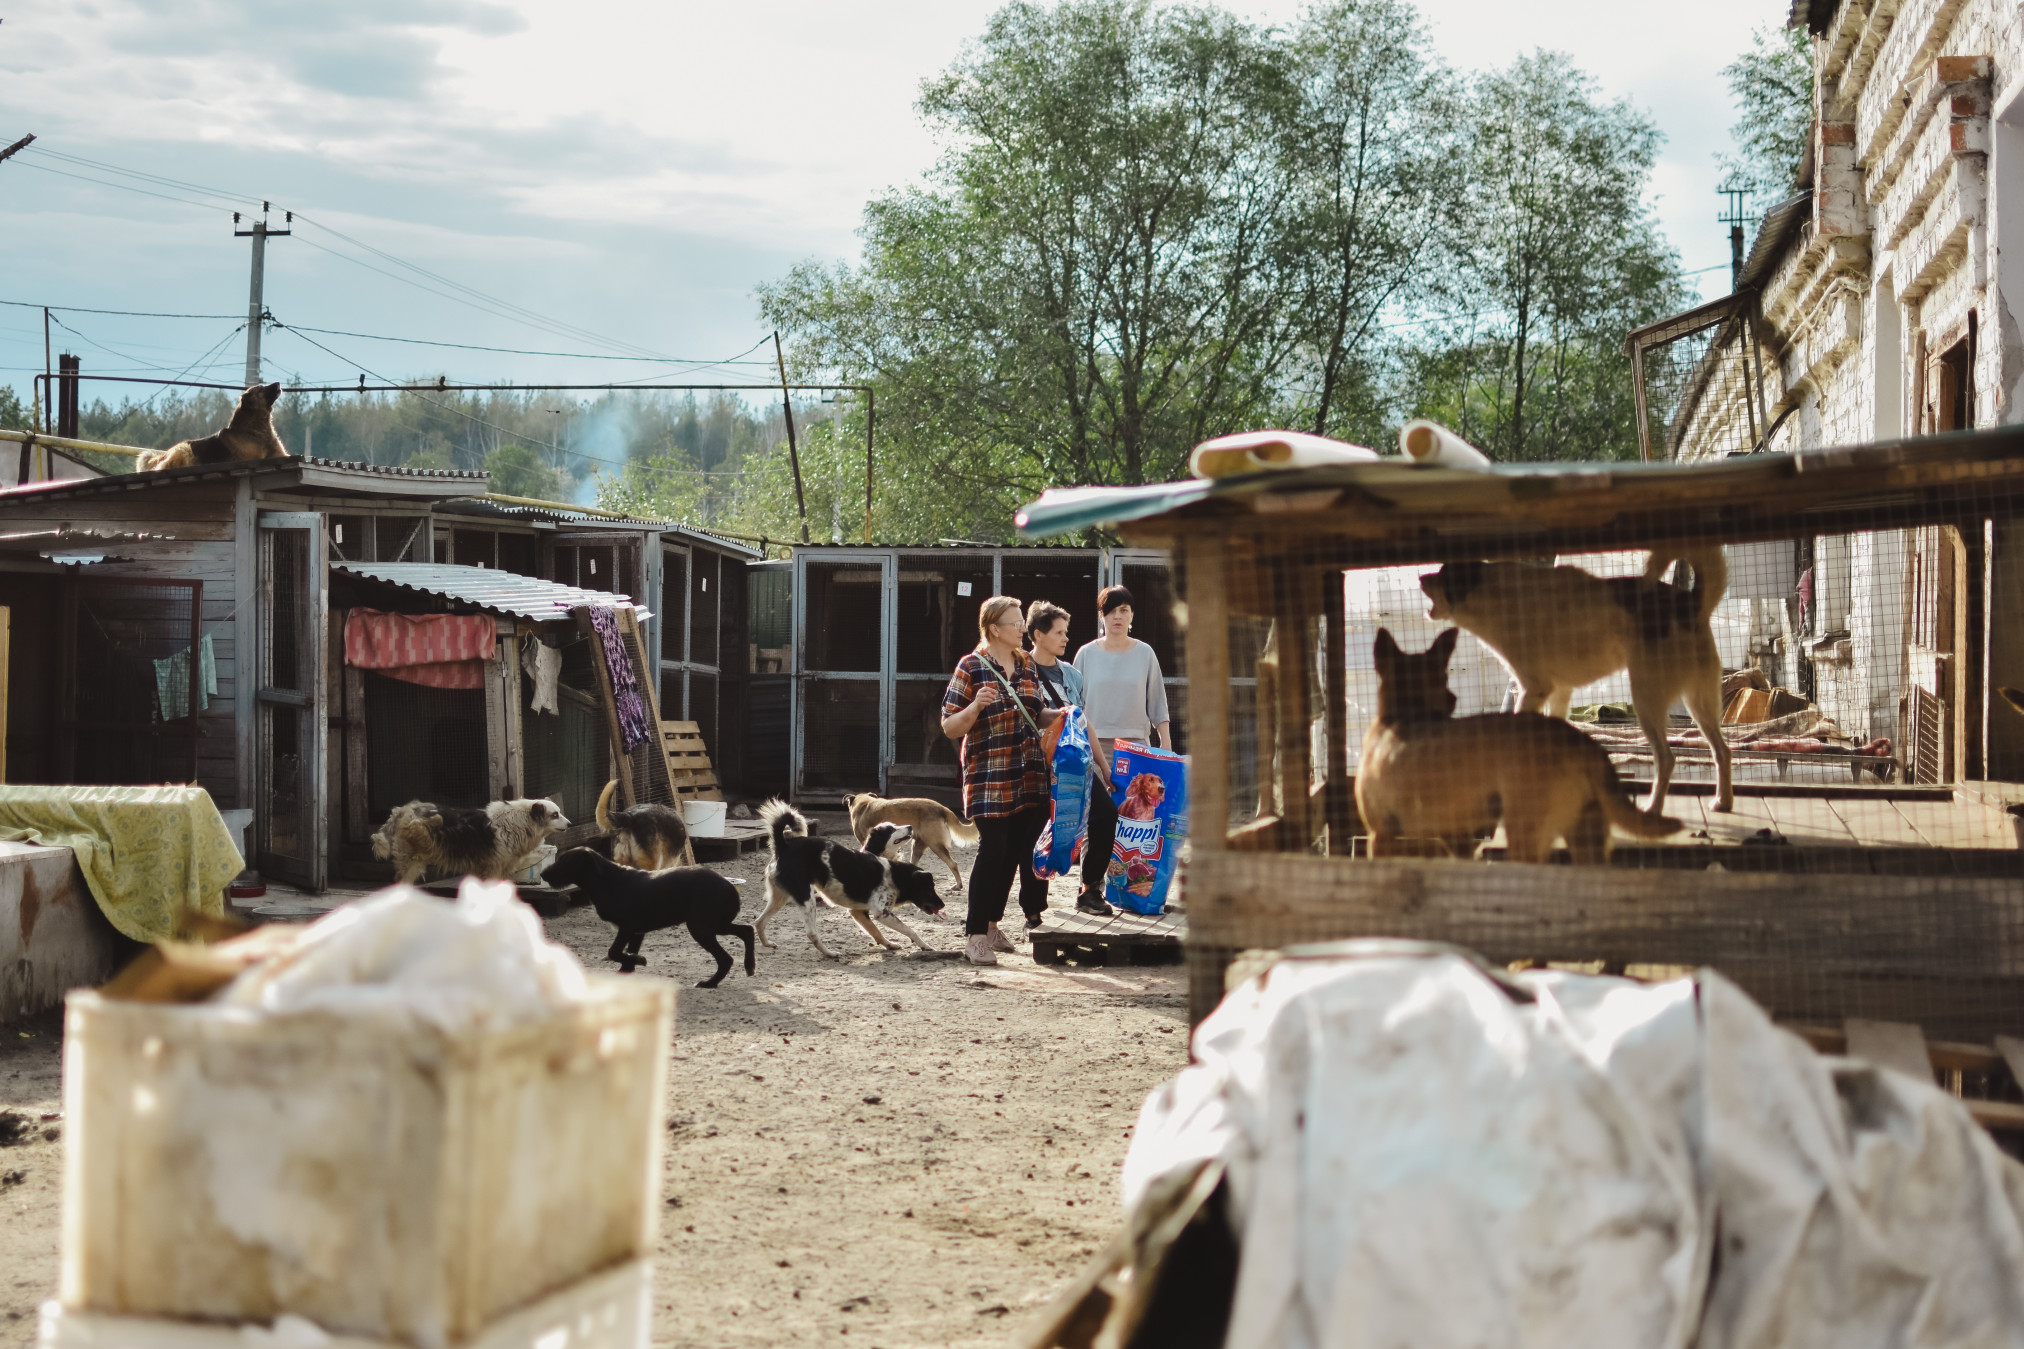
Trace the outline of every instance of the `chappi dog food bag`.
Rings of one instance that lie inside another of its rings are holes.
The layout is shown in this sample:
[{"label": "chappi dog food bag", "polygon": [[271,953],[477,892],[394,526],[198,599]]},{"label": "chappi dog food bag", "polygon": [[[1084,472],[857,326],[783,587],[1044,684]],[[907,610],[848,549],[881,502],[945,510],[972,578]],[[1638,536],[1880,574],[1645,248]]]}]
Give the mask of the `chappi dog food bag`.
[{"label": "chappi dog food bag", "polygon": [[1105,899],[1112,906],[1138,914],[1162,913],[1187,829],[1186,757],[1120,739],[1115,742],[1111,769],[1112,797],[1118,813],[1117,831],[1106,878]]},{"label": "chappi dog food bag", "polygon": [[1036,876],[1049,878],[1068,874],[1077,865],[1084,840],[1092,778],[1092,747],[1083,710],[1072,706],[1065,709],[1051,760],[1051,817],[1033,849],[1032,864]]}]

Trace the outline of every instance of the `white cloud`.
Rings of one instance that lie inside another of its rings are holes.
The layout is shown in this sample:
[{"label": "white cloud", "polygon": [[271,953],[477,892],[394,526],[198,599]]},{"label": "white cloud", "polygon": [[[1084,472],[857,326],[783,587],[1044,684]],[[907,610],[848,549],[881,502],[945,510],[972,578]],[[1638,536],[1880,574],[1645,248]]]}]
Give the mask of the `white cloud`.
[{"label": "white cloud", "polygon": [[[31,129],[50,148],[275,200],[463,282],[596,331],[683,355],[729,353],[761,336],[750,292],[799,256],[848,256],[865,199],[922,173],[938,149],[912,111],[918,88],[981,32],[996,0],[749,0],[736,4],[438,0],[364,0],[339,6],[275,5],[269,0],[85,0],[35,7],[0,24],[0,141]],[[1488,68],[1539,46],[1567,51],[1604,89],[1651,112],[1669,138],[1653,187],[1657,214],[1690,269],[1727,260],[1712,187],[1732,112],[1718,70],[1748,43],[1750,27],[1783,19],[1779,0],[1723,0],[1686,10],[1574,1],[1443,0],[1425,7],[1437,46],[1460,69]],[[4,296],[103,307],[230,313],[244,308],[244,251],[217,214],[34,173],[26,156],[0,168],[0,228],[34,267],[10,269]],[[402,286],[286,240],[270,251],[269,305],[294,323],[551,349],[573,344]],[[407,372],[578,378],[610,369],[449,353],[434,357],[355,342],[347,355]],[[183,340],[192,359],[218,335],[104,318],[101,341],[165,360]],[[41,366],[40,337],[0,322],[0,367]],[[313,375],[352,377],[344,363],[277,339],[268,349]],[[1297,0],[1233,6],[1274,23],[1294,18]],[[1711,295],[1727,286],[1719,271],[1703,278]]]}]

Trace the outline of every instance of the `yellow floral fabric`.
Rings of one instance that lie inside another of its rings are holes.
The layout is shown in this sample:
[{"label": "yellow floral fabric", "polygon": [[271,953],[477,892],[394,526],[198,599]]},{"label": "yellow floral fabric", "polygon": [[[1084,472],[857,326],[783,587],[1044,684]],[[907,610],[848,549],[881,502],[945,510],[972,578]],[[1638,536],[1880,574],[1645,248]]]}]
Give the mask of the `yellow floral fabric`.
[{"label": "yellow floral fabric", "polygon": [[176,936],[182,910],[193,909],[216,915],[225,912],[225,888],[244,867],[230,831],[204,788],[183,786],[84,786],[0,785],[0,838],[71,848],[95,900],[116,929],[132,939],[149,943]]}]

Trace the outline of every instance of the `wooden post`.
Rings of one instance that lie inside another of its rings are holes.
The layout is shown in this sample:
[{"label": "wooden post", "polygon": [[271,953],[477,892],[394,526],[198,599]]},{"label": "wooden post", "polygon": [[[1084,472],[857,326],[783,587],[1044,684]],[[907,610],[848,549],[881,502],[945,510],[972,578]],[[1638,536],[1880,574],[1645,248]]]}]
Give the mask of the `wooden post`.
[{"label": "wooden post", "polygon": [[1255,770],[1257,790],[1256,818],[1277,817],[1281,811],[1276,801],[1277,774],[1276,767],[1278,689],[1280,669],[1278,651],[1280,625],[1275,621],[1268,627],[1266,643],[1257,663],[1253,705]]},{"label": "wooden post", "polygon": [[1328,830],[1328,853],[1348,857],[1354,812],[1349,771],[1346,624],[1343,573],[1332,569],[1323,574],[1324,619],[1326,626],[1325,712],[1327,731],[1327,755],[1324,815]]},{"label": "wooden post", "polygon": [[[1312,705],[1310,696],[1312,676],[1312,623],[1306,616],[1285,612],[1276,622],[1280,632],[1278,696],[1278,746],[1283,848],[1302,852],[1311,844],[1314,832],[1310,810]],[[1298,609],[1298,596],[1281,596],[1286,609]]]},{"label": "wooden post", "polygon": [[1226,562],[1223,540],[1214,536],[1184,541],[1181,555],[1186,567],[1187,634],[1189,670],[1190,818],[1191,851],[1216,853],[1224,848],[1229,824],[1229,699],[1230,678]]},{"label": "wooden post", "polygon": [[606,722],[612,765],[612,775],[619,783],[618,793],[621,808],[637,804],[629,757],[623,749],[623,740],[616,714],[614,693],[610,674],[606,666],[599,635],[591,620],[590,606],[577,606],[571,611],[577,622],[581,633],[593,644],[590,663],[600,691],[599,704]]}]

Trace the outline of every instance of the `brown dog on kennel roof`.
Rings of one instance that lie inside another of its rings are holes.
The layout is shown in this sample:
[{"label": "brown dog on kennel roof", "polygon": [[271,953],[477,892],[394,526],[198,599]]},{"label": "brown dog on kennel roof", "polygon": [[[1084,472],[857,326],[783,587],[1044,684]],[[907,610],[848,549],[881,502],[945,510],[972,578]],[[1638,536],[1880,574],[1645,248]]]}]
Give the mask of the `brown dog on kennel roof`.
[{"label": "brown dog on kennel roof", "polygon": [[145,472],[199,465],[289,457],[289,452],[273,429],[271,408],[283,393],[281,383],[249,386],[242,394],[227,426],[210,435],[177,443],[169,448],[141,454],[136,461],[137,471]]},{"label": "brown dog on kennel roof", "polygon": [[[1716,811],[1732,810],[1731,753],[1722,731],[1721,666],[1710,618],[1728,585],[1727,564],[1719,545],[1653,551],[1641,577],[1601,578],[1575,566],[1544,567],[1516,562],[1453,562],[1420,579],[1433,619],[1451,621],[1489,645],[1521,686],[1520,710],[1564,718],[1575,689],[1627,669],[1635,710],[1654,757],[1654,784],[1643,809],[1655,812],[1664,806],[1676,758],[1667,740],[1667,717],[1674,700],[1681,699],[1713,752],[1717,771]],[[1692,585],[1667,584],[1660,579],[1675,560],[1692,570]]]}]

